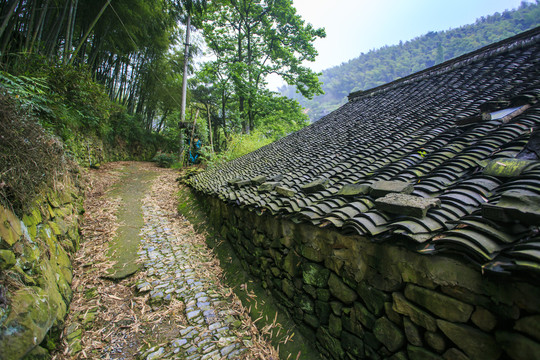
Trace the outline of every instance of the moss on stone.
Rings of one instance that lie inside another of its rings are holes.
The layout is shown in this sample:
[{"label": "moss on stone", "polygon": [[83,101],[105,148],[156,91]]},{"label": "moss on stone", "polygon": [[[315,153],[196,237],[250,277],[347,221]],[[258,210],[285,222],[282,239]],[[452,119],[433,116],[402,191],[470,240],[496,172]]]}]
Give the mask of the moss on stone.
[{"label": "moss on stone", "polygon": [[306,284],[315,286],[320,288],[327,287],[328,279],[330,275],[330,271],[322,266],[311,262],[307,262],[302,265],[302,275],[303,279]]}]

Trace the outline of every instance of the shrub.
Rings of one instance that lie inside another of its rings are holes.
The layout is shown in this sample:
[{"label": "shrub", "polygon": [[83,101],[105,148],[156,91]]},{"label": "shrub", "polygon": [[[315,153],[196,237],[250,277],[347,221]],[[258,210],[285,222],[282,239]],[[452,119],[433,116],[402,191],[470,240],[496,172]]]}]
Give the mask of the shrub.
[{"label": "shrub", "polygon": [[152,160],[152,162],[154,162],[160,167],[166,168],[170,168],[173,163],[174,163],[176,159],[175,159],[174,155],[162,153],[157,153]]},{"label": "shrub", "polygon": [[229,142],[225,151],[217,154],[213,153],[208,146],[203,146],[200,152],[204,163],[209,167],[215,167],[232,160],[247,154],[271,143],[273,140],[267,137],[262,133],[258,131],[254,131],[249,134],[234,134]]}]

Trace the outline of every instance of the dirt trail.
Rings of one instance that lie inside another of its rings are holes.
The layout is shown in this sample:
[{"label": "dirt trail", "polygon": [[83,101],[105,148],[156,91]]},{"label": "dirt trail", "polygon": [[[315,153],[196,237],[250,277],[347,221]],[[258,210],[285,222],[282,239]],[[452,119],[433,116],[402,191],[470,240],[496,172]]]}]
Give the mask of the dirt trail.
[{"label": "dirt trail", "polygon": [[[177,213],[177,172],[159,168],[147,163],[120,162],[105,165],[99,170],[89,172],[82,245],[72,261],[75,275],[73,283],[74,296],[62,340],[54,359],[278,359],[277,351],[262,337],[233,291],[222,282],[222,271],[218,261],[206,245],[204,237],[195,233],[190,223]],[[291,354],[293,360],[297,354]]]}]

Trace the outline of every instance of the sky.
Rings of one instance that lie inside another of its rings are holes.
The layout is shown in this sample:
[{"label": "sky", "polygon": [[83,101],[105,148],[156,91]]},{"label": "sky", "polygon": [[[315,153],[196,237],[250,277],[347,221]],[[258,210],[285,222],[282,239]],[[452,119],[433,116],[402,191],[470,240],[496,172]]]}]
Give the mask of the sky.
[{"label": "sky", "polygon": [[[340,64],[357,57],[362,53],[388,45],[398,44],[400,40],[405,42],[428,32],[446,30],[475,22],[478,18],[518,7],[522,0],[293,0],[293,5],[305,21],[316,27],[325,27],[327,38],[315,40],[315,46],[319,54],[315,62],[308,62],[304,64],[317,72]],[[269,88],[273,90],[281,84],[280,79],[269,79]]]}]

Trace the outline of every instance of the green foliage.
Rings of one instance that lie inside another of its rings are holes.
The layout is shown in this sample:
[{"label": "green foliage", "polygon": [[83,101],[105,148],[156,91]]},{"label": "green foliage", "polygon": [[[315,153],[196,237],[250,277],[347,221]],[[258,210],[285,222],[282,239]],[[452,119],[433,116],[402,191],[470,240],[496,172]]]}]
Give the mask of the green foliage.
[{"label": "green foliage", "polygon": [[154,162],[160,167],[165,168],[169,168],[172,166],[176,159],[174,155],[170,154],[162,153],[158,153],[152,158],[152,162]]},{"label": "green foliage", "polygon": [[4,93],[19,100],[21,107],[25,110],[34,113],[52,113],[50,106],[50,99],[47,95],[49,88],[45,78],[22,76],[15,76],[3,71],[0,71],[0,89],[2,89]]},{"label": "green foliage", "polygon": [[257,115],[256,128],[267,137],[274,141],[291,133],[299,130],[307,125],[309,119],[297,101],[282,96],[278,96],[269,92],[264,92],[257,100],[255,107],[255,111]]},{"label": "green foliage", "polygon": [[304,61],[314,61],[317,53],[313,44],[315,39],[325,37],[325,29],[315,29],[299,16],[289,0],[267,1],[243,0],[245,1],[219,1],[213,2],[203,27],[205,40],[217,59],[204,70],[209,83],[216,84],[221,92],[221,105],[234,100],[244,133],[257,127],[255,110],[257,99],[264,90],[267,75],[278,74],[289,84],[294,85],[304,96],[309,97],[322,93],[317,74],[304,65]]},{"label": "green foliage", "polygon": [[234,134],[228,144],[228,146],[226,150],[220,153],[214,154],[208,146],[203,146],[201,150],[201,156],[203,159],[203,163],[210,167],[215,167],[232,160],[240,157],[258,149],[271,143],[273,139],[267,138],[264,134],[257,130],[249,134]]},{"label": "green foliage", "polygon": [[316,97],[311,101],[296,93],[295,87],[285,87],[279,90],[284,95],[298,100],[303,107],[309,109],[309,116],[312,121],[316,120],[334,110],[347,101],[346,96],[353,91],[369,89],[451,59],[540,25],[540,5],[538,1],[534,3],[527,3],[523,2],[517,10],[498,13],[479,19],[473,24],[446,31],[431,32],[406,42],[373,50],[338,66],[325,70],[320,78],[323,83],[324,95]]}]

